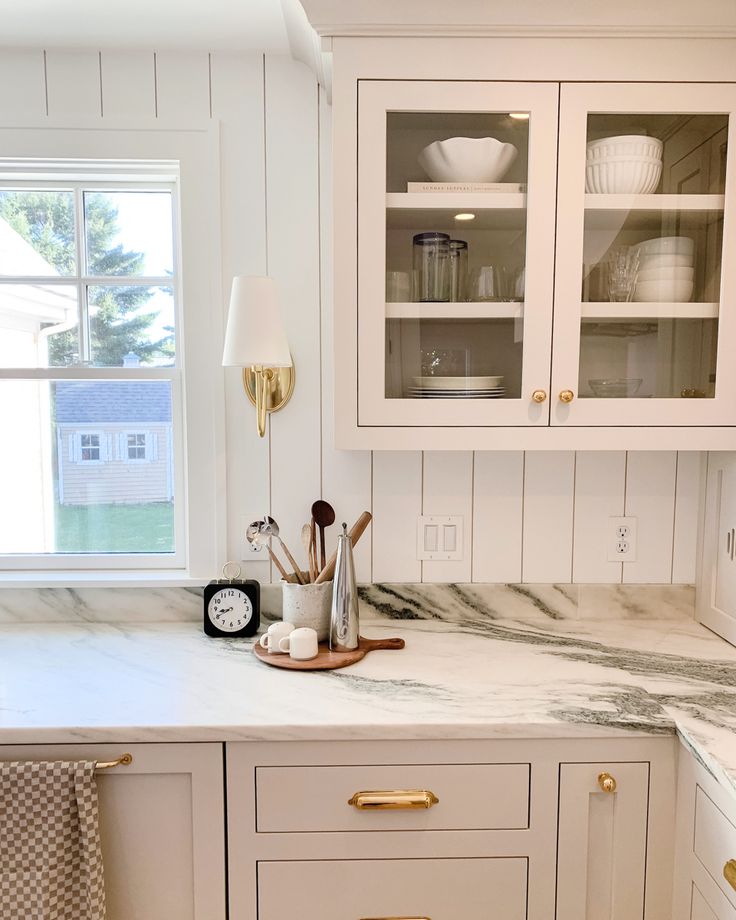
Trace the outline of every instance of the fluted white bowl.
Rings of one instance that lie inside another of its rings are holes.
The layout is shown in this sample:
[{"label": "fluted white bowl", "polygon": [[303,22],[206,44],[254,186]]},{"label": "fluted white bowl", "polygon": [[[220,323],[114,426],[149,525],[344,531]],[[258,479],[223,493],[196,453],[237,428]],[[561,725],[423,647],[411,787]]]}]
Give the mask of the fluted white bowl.
[{"label": "fluted white bowl", "polygon": [[597,194],[649,194],[657,188],[662,170],[662,161],[654,158],[646,157],[637,158],[621,157],[612,157],[598,161],[589,161],[586,165],[586,192]]},{"label": "fluted white bowl", "polygon": [[663,142],[659,139],[643,135],[624,135],[604,138],[588,142],[586,146],[586,155],[589,160],[602,158],[613,155],[640,156],[650,156],[662,159]]},{"label": "fluted white bowl", "polygon": [[692,267],[693,263],[693,258],[692,254],[684,253],[663,253],[647,255],[640,255],[639,266],[639,272],[660,268]]},{"label": "fluted white bowl", "polygon": [[652,281],[656,282],[663,281],[693,281],[694,277],[694,268],[690,267],[681,267],[669,266],[643,270],[639,269],[637,275],[637,283],[647,282]]},{"label": "fluted white bowl", "polygon": [[675,303],[690,302],[694,286],[692,281],[668,281],[653,281],[637,282],[634,293],[634,302],[656,302]]},{"label": "fluted white bowl", "polygon": [[638,244],[640,258],[655,255],[687,255],[692,259],[694,248],[694,242],[692,238],[680,236],[673,236],[669,237],[659,237],[644,241]]},{"label": "fluted white bowl", "polygon": [[441,182],[497,182],[505,175],[517,156],[518,151],[514,145],[502,142],[492,137],[474,138],[454,137],[432,143],[423,149],[418,157],[419,164],[427,173],[432,181]]}]

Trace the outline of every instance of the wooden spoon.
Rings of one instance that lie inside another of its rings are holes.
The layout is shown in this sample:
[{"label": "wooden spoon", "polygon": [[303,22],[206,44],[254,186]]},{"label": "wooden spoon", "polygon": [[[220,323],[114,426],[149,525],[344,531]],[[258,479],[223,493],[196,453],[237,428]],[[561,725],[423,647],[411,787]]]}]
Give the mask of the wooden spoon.
[{"label": "wooden spoon", "polygon": [[301,538],[303,547],[307,555],[308,563],[307,570],[309,574],[310,583],[314,582],[317,574],[314,568],[312,557],[312,528],[311,523],[305,523],[301,530]]},{"label": "wooden spoon", "polygon": [[[353,548],[355,546],[373,518],[369,511],[365,511],[360,516],[349,532],[352,542]],[[326,565],[315,579],[315,583],[322,583],[333,578],[337,557],[337,552],[335,551]]]},{"label": "wooden spoon", "polygon": [[320,568],[324,569],[326,564],[325,541],[325,528],[331,526],[336,521],[336,516],[334,508],[327,502],[323,500],[318,500],[313,503],[311,510],[312,516],[316,525],[319,529],[320,541]]}]

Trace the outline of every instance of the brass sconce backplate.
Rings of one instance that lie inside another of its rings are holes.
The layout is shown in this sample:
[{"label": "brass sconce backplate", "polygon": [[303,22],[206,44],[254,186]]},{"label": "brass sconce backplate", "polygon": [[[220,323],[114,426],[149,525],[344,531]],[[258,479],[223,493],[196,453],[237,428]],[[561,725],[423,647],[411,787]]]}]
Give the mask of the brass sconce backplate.
[{"label": "brass sconce backplate", "polygon": [[[289,367],[278,367],[268,368],[272,376],[269,382],[268,392],[269,396],[267,408],[267,412],[277,412],[287,404],[293,392],[295,383],[295,370],[293,365]],[[251,403],[256,406],[256,374],[252,367],[245,367],[242,372],[244,388]]]}]

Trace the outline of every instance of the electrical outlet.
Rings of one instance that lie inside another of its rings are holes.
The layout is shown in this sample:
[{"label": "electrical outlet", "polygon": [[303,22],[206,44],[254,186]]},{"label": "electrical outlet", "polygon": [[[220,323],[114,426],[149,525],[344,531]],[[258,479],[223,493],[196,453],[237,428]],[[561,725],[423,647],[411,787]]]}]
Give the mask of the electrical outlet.
[{"label": "electrical outlet", "polygon": [[633,517],[609,517],[608,522],[607,559],[611,562],[635,562],[637,557],[637,519]]},{"label": "electrical outlet", "polygon": [[248,526],[255,521],[262,519],[263,513],[260,514],[255,513],[248,515],[241,515],[240,522],[240,531],[241,561],[254,561],[269,560],[265,547],[252,545],[246,540],[246,530]]},{"label": "electrical outlet", "polygon": [[422,515],[417,518],[417,560],[431,560],[454,561],[463,559],[463,516]]}]

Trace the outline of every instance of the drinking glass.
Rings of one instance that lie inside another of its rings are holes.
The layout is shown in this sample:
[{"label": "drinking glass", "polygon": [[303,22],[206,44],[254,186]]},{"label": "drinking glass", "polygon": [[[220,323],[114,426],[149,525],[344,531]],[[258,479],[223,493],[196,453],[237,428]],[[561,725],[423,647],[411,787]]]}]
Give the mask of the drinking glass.
[{"label": "drinking glass", "polygon": [[608,293],[610,302],[628,302],[632,300],[637,279],[639,260],[639,251],[637,247],[630,247],[624,246],[614,250],[610,253],[608,261]]}]

